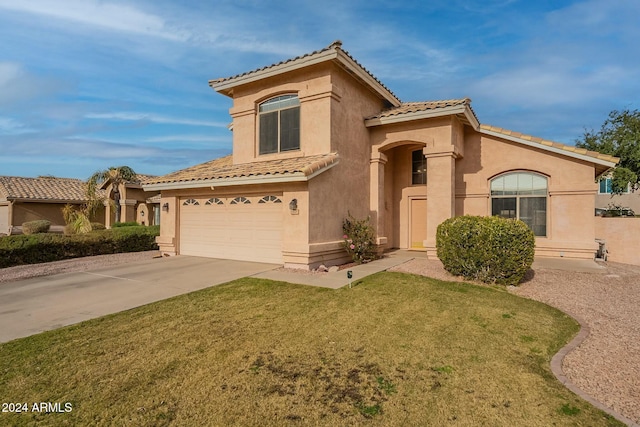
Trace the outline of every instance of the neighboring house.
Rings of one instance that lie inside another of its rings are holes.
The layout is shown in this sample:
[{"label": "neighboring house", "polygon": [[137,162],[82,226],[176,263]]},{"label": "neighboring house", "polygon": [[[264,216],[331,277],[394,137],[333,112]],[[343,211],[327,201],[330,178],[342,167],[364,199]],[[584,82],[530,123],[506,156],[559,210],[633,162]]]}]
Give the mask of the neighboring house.
[{"label": "neighboring house", "polygon": [[611,176],[607,176],[600,179],[598,185],[598,191],[595,204],[596,213],[607,210],[611,206],[616,206],[622,208],[629,208],[638,215],[640,215],[640,194],[633,192],[629,188],[622,194],[618,195],[612,194],[612,181]]},{"label": "neighboring house", "polygon": [[[129,181],[119,186],[117,195],[115,194],[113,186],[110,181],[105,181],[101,187],[112,201],[118,196],[120,200],[120,222],[130,222],[135,221],[142,225],[156,225],[160,224],[160,191],[145,192],[140,182],[155,178],[155,176],[138,174],[136,181]],[[115,206],[107,202],[105,205],[105,227],[110,228],[115,221]]]},{"label": "neighboring house", "polygon": [[447,218],[460,215],[497,215],[524,220],[536,234],[536,256],[593,258],[598,246],[595,242],[594,196],[597,190],[596,179],[617,164],[617,158],[478,123],[469,99],[404,103],[335,42],[325,49],[239,75],[210,81],[212,89],[232,99],[233,154],[144,182],[146,191],[160,191],[162,208],[160,250],[165,253],[279,263],[289,267],[308,268],[345,261],[342,245],[342,222],[350,212],[355,218],[371,217],[380,247],[425,250],[430,257],[436,257],[436,227]]},{"label": "neighboring house", "polygon": [[[49,220],[52,224],[51,230],[61,232],[65,225],[62,213],[62,209],[66,204],[79,205],[86,202],[85,182],[78,179],[47,177],[30,178],[7,176],[0,176],[0,234],[15,234],[21,232],[21,225],[25,222],[36,220]],[[100,210],[93,221],[104,222],[104,210]]]}]

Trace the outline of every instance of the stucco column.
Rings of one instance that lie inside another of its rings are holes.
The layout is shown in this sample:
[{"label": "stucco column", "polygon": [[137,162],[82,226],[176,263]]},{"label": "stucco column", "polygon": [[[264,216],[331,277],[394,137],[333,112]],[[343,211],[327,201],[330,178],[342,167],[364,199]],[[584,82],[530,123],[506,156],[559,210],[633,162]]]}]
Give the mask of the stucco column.
[{"label": "stucco column", "polygon": [[131,222],[136,220],[135,206],[137,203],[137,201],[133,199],[120,199],[121,210],[121,214],[120,218],[121,222]]},{"label": "stucco column", "polygon": [[105,200],[104,202],[105,210],[105,226],[107,229],[111,228],[111,204],[109,200]]},{"label": "stucco column", "polygon": [[385,165],[388,159],[386,155],[379,152],[375,152],[370,160],[370,208],[372,223],[376,230],[376,243],[383,248],[387,243],[387,238],[385,235],[385,182],[384,178],[385,174]]},{"label": "stucco column", "polygon": [[427,239],[424,243],[429,258],[436,258],[436,234],[438,225],[447,219],[455,216],[455,160],[457,155],[452,146],[452,151],[437,151],[427,146],[423,151],[426,157],[427,168]]}]

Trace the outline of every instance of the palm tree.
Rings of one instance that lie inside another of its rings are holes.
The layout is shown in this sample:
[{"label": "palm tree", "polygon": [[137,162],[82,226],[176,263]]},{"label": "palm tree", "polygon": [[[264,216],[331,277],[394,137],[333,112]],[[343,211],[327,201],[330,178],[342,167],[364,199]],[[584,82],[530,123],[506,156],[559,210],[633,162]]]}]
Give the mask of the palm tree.
[{"label": "palm tree", "polygon": [[117,167],[110,167],[104,170],[96,172],[89,178],[87,191],[90,201],[96,201],[96,209],[100,199],[95,196],[97,191],[98,186],[106,182],[110,182],[112,186],[115,205],[115,221],[116,223],[120,222],[120,197],[119,188],[121,184],[131,181],[134,181],[138,178],[136,172],[131,168],[127,166],[121,166]]}]

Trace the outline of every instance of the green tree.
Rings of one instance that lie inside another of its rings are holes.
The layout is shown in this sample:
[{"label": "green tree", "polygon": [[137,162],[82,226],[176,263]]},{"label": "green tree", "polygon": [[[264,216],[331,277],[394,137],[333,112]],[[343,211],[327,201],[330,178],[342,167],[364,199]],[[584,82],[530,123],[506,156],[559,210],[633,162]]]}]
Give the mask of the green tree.
[{"label": "green tree", "polygon": [[138,178],[136,172],[131,168],[127,166],[121,166],[117,167],[110,167],[104,170],[96,172],[89,178],[87,190],[89,202],[98,204],[92,209],[96,209],[100,202],[100,199],[96,197],[98,187],[104,183],[109,181],[112,185],[113,191],[113,198],[115,206],[115,221],[116,223],[120,222],[120,196],[119,189],[121,184],[131,181],[134,181]]},{"label": "green tree", "polygon": [[599,131],[586,131],[582,137],[576,141],[576,146],[621,158],[618,167],[613,171],[612,188],[613,193],[619,194],[625,191],[629,184],[633,190],[640,188],[640,111],[636,110],[631,111],[627,109],[622,111],[615,110],[611,111]]}]

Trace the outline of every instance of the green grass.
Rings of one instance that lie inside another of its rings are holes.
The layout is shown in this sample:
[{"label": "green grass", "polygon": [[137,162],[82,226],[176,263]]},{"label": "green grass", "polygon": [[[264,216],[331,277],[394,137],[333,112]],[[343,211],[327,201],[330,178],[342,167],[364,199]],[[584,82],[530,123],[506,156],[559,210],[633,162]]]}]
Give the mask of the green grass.
[{"label": "green grass", "polygon": [[121,313],[0,345],[0,388],[3,402],[71,402],[73,410],[67,413],[0,413],[0,425],[130,425],[134,426],[319,425],[449,425],[534,426],[565,425],[600,426],[620,424],[571,393],[556,380],[549,369],[550,358],[579,331],[576,322],[555,309],[494,288],[447,282],[398,273],[381,273],[365,279],[352,289],[330,290],[248,278]]}]

